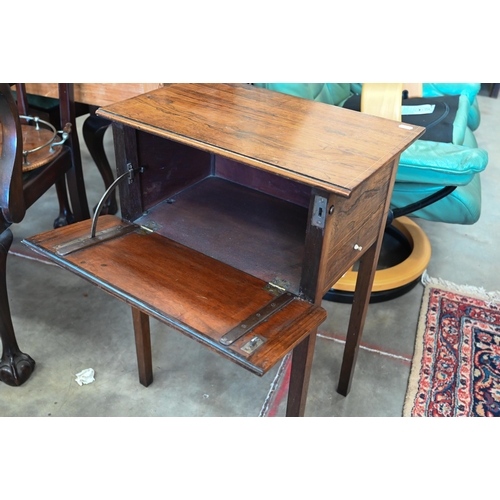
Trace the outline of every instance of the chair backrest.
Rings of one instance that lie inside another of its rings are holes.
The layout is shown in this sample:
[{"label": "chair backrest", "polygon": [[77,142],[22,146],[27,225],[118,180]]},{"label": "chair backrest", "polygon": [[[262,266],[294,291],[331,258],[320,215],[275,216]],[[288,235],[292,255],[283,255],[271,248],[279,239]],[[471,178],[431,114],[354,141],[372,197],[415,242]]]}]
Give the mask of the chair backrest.
[{"label": "chair backrest", "polygon": [[361,99],[361,112],[397,121],[401,121],[403,84],[399,83],[364,83]]},{"label": "chair backrest", "polygon": [[0,122],[2,129],[2,147],[0,161],[0,208],[4,221],[8,224],[20,222],[24,217],[26,210],[23,193],[22,168],[22,153],[23,149],[21,125],[18,110],[9,84],[0,83]]},{"label": "chair backrest", "polygon": [[[5,151],[2,155],[2,166],[0,176],[0,209],[7,224],[21,221],[27,209],[54,184],[56,185],[60,208],[65,214],[69,211],[66,189],[68,188],[71,200],[72,216],[76,222],[90,217],[85,190],[79,143],[75,118],[74,85],[67,83],[58,83],[60,120],[59,124],[45,123],[56,133],[52,137],[59,142],[53,142],[40,132],[32,132],[38,128],[33,126],[34,118],[28,119],[28,123],[19,117],[19,110],[26,116],[30,115],[24,84],[16,84],[16,104],[10,84],[2,84],[2,111],[0,117],[4,134]],[[23,170],[33,172],[27,180],[23,175]],[[60,125],[62,142],[57,137],[57,125]]]}]

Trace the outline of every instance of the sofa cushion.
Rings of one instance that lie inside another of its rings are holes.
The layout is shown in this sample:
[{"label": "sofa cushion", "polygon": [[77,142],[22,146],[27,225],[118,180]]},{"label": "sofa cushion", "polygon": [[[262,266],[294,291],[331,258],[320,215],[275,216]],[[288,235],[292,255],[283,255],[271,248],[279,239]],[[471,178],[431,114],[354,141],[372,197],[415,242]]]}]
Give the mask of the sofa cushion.
[{"label": "sofa cushion", "polygon": [[471,181],[475,174],[484,170],[488,162],[488,153],[483,149],[431,141],[422,141],[418,140],[403,152],[400,157],[400,161],[397,173],[396,182],[428,183],[436,186],[453,185],[464,185]]}]

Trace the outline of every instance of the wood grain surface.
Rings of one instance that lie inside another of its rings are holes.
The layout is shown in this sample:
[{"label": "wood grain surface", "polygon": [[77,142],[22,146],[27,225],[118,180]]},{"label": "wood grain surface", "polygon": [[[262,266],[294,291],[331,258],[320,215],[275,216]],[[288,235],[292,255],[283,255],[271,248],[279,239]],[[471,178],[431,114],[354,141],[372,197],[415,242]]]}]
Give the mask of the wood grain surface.
[{"label": "wood grain surface", "polygon": [[[163,86],[159,83],[74,83],[75,97],[75,102],[98,106],[104,106],[130,98]],[[26,89],[27,93],[58,99],[58,83],[26,83]]]},{"label": "wood grain surface", "polygon": [[378,169],[424,133],[421,127],[401,128],[398,122],[368,115],[243,84],[170,84],[156,90],[98,110],[97,115],[123,124],[230,158],[285,177],[347,196]]}]

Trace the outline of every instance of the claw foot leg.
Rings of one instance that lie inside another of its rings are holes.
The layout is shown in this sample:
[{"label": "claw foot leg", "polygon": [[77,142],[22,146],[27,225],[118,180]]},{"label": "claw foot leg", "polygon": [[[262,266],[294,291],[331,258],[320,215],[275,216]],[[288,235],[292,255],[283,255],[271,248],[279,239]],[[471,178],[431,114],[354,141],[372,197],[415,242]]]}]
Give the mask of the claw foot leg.
[{"label": "claw foot leg", "polygon": [[0,363],[0,381],[12,386],[20,386],[29,379],[35,367],[35,361],[30,356],[19,351],[15,352],[16,353],[4,354]]},{"label": "claw foot leg", "polygon": [[31,375],[35,366],[34,360],[28,355],[21,352],[17,343],[11,317],[6,284],[6,262],[9,249],[13,239],[11,231],[7,227],[0,235],[0,338],[3,348],[3,352],[0,362],[0,381],[12,386],[21,386]]}]

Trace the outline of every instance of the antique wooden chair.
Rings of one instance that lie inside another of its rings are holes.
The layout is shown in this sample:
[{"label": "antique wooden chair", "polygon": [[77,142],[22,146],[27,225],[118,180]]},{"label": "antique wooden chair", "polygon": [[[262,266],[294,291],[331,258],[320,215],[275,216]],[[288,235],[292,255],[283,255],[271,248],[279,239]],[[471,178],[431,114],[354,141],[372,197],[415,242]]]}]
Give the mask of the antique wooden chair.
[{"label": "antique wooden chair", "polygon": [[[84,120],[82,128],[83,138],[86,146],[103,179],[106,190],[114,180],[114,175],[104,149],[104,134],[112,122],[99,117],[94,113],[99,107],[87,103],[75,102],[75,117],[88,115]],[[39,91],[37,84],[31,84],[26,86],[26,93],[22,95],[25,108],[21,113],[35,115],[45,120],[58,127],[61,122],[59,100],[53,97],[31,93],[30,91]],[[116,196],[114,191],[107,200],[105,205],[101,208],[101,214],[109,214],[113,215],[117,213],[118,207]],[[47,90],[43,86],[42,89]],[[28,110],[26,113],[26,106]]]},{"label": "antique wooden chair", "polygon": [[[103,179],[105,189],[109,188],[115,178],[111,167],[105,152],[103,141],[104,135],[111,122],[101,117],[96,116],[95,112],[99,107],[130,98],[163,86],[161,83],[74,83],[76,117],[89,114],[83,123],[83,139]],[[30,108],[35,110],[38,115],[45,113],[49,114],[48,120],[52,123],[59,123],[58,116],[59,112],[57,96],[57,85],[50,83],[27,83],[26,87],[27,95]],[[101,210],[101,214],[115,214],[119,211],[115,192],[112,192]]]},{"label": "antique wooden chair", "polygon": [[[79,145],[75,122],[75,114],[72,84],[59,84],[59,93],[61,124],[60,136],[52,130],[42,130],[49,123],[40,123],[40,119],[23,114],[27,109],[23,84],[16,84],[17,104],[14,98],[10,84],[1,83],[0,88],[0,130],[1,134],[0,183],[0,334],[3,350],[0,362],[0,380],[12,386],[19,386],[29,378],[35,366],[34,360],[28,355],[20,351],[15,335],[10,312],[6,282],[6,267],[7,257],[13,238],[10,226],[23,220],[27,209],[31,206],[55,184],[60,204],[60,213],[53,226],[64,225],[90,217],[84,183]],[[69,193],[69,200],[66,188],[66,183]]]}]

